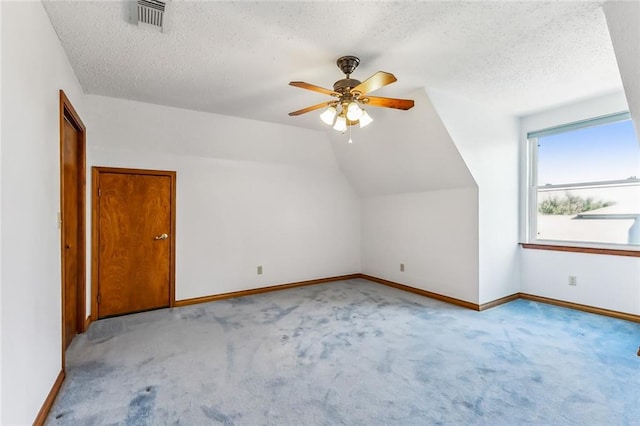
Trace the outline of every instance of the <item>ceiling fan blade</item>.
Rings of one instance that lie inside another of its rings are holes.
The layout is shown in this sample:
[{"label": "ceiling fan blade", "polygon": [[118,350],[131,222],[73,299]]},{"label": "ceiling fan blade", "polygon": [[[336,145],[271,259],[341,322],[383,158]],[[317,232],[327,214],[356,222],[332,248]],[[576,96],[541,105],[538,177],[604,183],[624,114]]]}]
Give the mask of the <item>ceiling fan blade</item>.
[{"label": "ceiling fan blade", "polygon": [[339,94],[332,90],[323,88],[321,87],[304,82],[298,81],[293,81],[289,83],[289,85],[321,93],[332,96],[339,96]]},{"label": "ceiling fan blade", "polygon": [[379,107],[393,108],[403,110],[408,110],[414,106],[414,100],[406,99],[402,99],[379,97],[371,96],[364,97],[365,103],[363,104],[372,106]]},{"label": "ceiling fan blade", "polygon": [[287,115],[291,116],[295,116],[303,114],[312,111],[325,107],[332,105],[335,105],[337,101],[328,101],[322,103],[311,106],[292,112],[291,112]]},{"label": "ceiling fan blade", "polygon": [[364,95],[387,85],[397,81],[396,77],[393,74],[381,71],[379,71],[373,75],[352,89],[351,88],[351,93],[357,92]]}]

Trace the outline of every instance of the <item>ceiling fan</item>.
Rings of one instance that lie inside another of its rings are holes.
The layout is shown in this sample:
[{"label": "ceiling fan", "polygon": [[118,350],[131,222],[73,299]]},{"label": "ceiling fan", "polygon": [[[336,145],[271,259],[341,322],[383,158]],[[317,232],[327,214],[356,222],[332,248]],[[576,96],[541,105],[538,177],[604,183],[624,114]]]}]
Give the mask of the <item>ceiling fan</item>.
[{"label": "ceiling fan", "polygon": [[351,56],[342,56],[337,61],[337,66],[344,73],[346,77],[335,82],[332,90],[299,81],[291,81],[289,85],[317,92],[332,96],[337,99],[324,102],[295,111],[289,113],[289,116],[297,116],[308,112],[327,107],[320,117],[327,125],[332,125],[335,130],[345,132],[347,127],[358,124],[363,127],[374,121],[362,106],[370,106],[391,108],[403,110],[408,110],[414,106],[414,100],[370,96],[369,93],[394,82],[398,80],[393,74],[381,71],[377,72],[363,82],[349,77],[360,63],[359,57]]}]

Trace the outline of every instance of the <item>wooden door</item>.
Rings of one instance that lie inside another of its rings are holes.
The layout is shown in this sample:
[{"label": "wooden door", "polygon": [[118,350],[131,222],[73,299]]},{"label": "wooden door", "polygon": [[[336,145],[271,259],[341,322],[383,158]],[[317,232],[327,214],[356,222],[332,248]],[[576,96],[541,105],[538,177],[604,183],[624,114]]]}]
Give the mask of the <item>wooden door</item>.
[{"label": "wooden door", "polygon": [[175,172],[167,172],[97,168],[97,207],[98,273],[97,310],[99,318],[172,306],[173,301],[174,227]]},{"label": "wooden door", "polygon": [[68,347],[75,335],[84,331],[85,295],[85,200],[84,195],[85,189],[84,166],[85,128],[62,90],[60,94],[61,183],[61,241],[62,259],[61,263],[62,271],[62,334],[63,352]]}]

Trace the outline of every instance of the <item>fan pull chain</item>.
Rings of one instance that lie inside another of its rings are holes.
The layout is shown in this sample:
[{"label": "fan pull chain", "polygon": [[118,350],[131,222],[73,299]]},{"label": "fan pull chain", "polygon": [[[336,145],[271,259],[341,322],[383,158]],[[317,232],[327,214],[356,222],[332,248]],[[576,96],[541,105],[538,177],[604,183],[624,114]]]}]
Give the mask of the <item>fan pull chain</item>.
[{"label": "fan pull chain", "polygon": [[349,138],[348,143],[351,144],[353,143],[351,135],[352,127],[352,125],[349,125]]}]

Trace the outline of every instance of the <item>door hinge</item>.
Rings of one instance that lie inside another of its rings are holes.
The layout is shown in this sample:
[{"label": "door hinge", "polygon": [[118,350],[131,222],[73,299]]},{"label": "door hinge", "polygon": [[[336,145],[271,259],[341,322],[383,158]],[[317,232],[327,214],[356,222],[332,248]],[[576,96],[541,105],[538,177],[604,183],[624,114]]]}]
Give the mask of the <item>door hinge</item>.
[{"label": "door hinge", "polygon": [[98,197],[102,196],[101,195],[101,190],[102,189],[98,188]]},{"label": "door hinge", "polygon": [[100,304],[101,302],[101,297],[98,293],[97,298],[97,303]]}]

